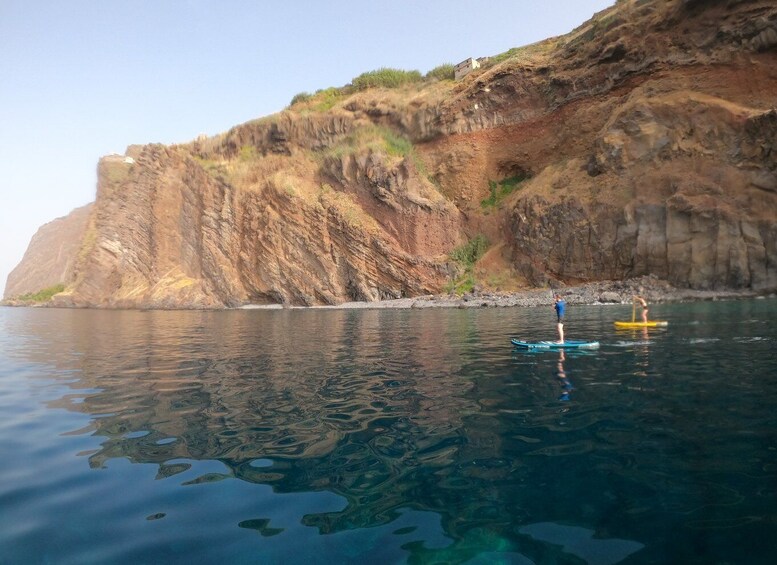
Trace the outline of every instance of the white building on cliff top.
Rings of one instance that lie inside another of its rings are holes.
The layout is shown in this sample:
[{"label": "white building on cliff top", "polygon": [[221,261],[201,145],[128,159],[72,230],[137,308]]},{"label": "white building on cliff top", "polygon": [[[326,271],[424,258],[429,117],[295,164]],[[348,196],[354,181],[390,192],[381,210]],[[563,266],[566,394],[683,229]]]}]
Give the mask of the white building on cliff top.
[{"label": "white building on cliff top", "polygon": [[459,80],[474,70],[480,68],[480,64],[479,61],[471,57],[457,64],[454,68],[454,76],[455,80]]}]

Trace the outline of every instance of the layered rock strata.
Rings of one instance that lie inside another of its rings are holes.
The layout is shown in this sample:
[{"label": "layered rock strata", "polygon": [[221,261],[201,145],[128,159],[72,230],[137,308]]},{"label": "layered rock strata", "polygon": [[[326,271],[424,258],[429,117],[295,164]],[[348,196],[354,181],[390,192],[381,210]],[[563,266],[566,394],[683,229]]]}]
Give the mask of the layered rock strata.
[{"label": "layered rock strata", "polygon": [[68,289],[54,299],[60,305],[115,307],[219,307],[255,303],[306,305],[376,300],[439,293],[464,272],[451,256],[453,249],[480,235],[488,239],[491,249],[471,272],[484,288],[502,289],[656,276],[680,288],[770,290],[777,288],[777,12],[773,2],[756,0],[621,0],[568,35],[516,50],[458,82],[444,81],[399,89],[340,90],[334,102],[325,104],[314,97],[279,114],[237,126],[221,135],[180,145],[130,147],[126,159],[106,158],[100,161],[97,199],[67,275]]}]

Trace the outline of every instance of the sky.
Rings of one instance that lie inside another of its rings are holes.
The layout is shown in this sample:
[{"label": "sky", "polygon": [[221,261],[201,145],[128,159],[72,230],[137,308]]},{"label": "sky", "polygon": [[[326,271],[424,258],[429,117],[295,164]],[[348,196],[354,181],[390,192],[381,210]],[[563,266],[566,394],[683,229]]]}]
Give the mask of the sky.
[{"label": "sky", "polygon": [[571,31],[599,11],[613,5],[614,0],[397,0],[388,2],[356,0],[0,0],[0,288],[4,288],[9,273],[20,261],[37,228],[95,199],[97,166],[100,156],[123,152],[131,144],[188,142],[201,134],[215,135],[239,124],[284,110],[295,94],[346,85],[362,73],[385,67],[426,72],[444,63],[455,64],[467,58],[489,56]]}]

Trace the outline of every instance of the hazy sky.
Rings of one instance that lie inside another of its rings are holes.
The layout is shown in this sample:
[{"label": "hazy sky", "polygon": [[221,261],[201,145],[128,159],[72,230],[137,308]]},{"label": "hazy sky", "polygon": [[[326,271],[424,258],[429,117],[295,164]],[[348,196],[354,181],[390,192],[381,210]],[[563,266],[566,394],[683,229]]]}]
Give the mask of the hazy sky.
[{"label": "hazy sky", "polygon": [[470,56],[488,56],[570,31],[597,12],[613,4],[615,0],[393,0],[389,2],[345,0],[314,1],[290,0],[0,0],[0,253],[0,287],[4,287],[9,272],[19,263],[33,234],[42,225],[94,200],[98,157],[123,151],[131,144],[187,142],[202,133],[214,135],[246,121],[281,111],[297,93],[344,85],[363,72],[388,67],[426,72],[443,63],[456,63]]}]

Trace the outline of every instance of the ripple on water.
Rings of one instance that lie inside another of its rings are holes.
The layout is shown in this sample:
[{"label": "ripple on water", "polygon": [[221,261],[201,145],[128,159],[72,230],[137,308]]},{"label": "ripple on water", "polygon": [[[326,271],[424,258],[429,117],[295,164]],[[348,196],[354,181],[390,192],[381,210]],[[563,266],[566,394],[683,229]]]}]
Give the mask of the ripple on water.
[{"label": "ripple on water", "polygon": [[[13,519],[0,535],[9,562],[246,562],[261,557],[275,563],[310,560],[353,564],[381,554],[389,562],[451,562],[495,558],[537,561],[545,554],[587,560],[613,540],[643,544],[638,558],[661,563],[663,548],[685,563],[708,558],[735,563],[743,555],[767,563],[769,521],[777,501],[771,471],[777,468],[773,408],[776,403],[773,311],[764,303],[751,312],[746,305],[672,305],[669,330],[630,340],[612,330],[613,311],[575,306],[569,329],[602,341],[602,349],[586,355],[516,354],[506,342],[513,327],[526,336],[548,333],[547,310],[521,309],[420,312],[299,311],[179,313],[33,312],[35,343],[25,350],[22,338],[8,363],[0,368],[0,445],[7,454],[0,469],[0,505]],[[568,390],[570,402],[558,402],[561,390]],[[693,536],[676,536],[686,528]]]}]

